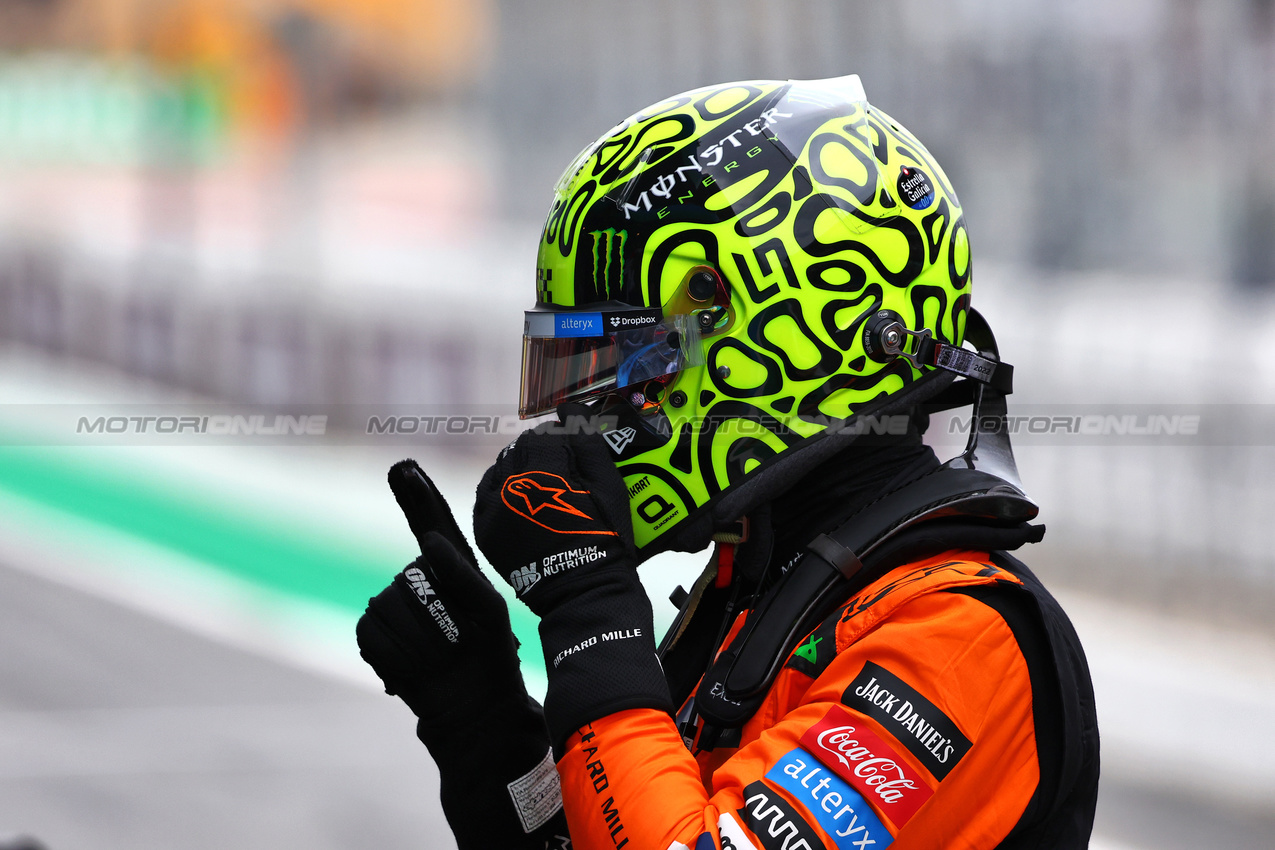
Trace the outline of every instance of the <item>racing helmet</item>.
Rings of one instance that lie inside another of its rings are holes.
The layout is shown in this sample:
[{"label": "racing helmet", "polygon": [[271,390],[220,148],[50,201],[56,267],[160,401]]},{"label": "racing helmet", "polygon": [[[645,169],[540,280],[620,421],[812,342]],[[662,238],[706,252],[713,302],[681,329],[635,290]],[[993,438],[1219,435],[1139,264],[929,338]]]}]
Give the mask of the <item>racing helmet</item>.
[{"label": "racing helmet", "polygon": [[943,171],[925,147],[895,120],[868,102],[857,75],[813,81],[745,81],[699,88],[661,101],[619,123],[580,153],[559,179],[538,249],[536,305],[525,317],[520,414],[524,418],[577,409],[598,417],[629,492],[636,545],[655,549],[702,549],[711,535],[793,482],[861,434],[894,428],[897,415],[951,383],[957,373],[970,298],[971,254],[962,208]]}]

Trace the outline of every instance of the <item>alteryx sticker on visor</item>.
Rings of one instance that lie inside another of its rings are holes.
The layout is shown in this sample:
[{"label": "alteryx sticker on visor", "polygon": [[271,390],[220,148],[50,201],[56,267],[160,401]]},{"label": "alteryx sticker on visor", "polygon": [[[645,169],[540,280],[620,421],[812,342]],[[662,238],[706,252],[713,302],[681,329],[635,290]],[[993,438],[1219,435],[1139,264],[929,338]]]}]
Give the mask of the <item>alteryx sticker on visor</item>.
[{"label": "alteryx sticker on visor", "polygon": [[582,312],[564,312],[526,311],[524,336],[534,338],[559,338],[598,337],[622,331],[654,326],[661,322],[663,315],[661,309],[652,308],[618,311]]},{"label": "alteryx sticker on visor", "polygon": [[799,748],[787,752],[765,775],[766,779],[789,792],[835,842],[841,850],[883,850],[893,842],[894,836],[879,820],[870,806],[857,791],[826,768],[809,752]]},{"label": "alteryx sticker on visor", "polygon": [[933,794],[933,790],[922,780],[917,772],[870,728],[866,722],[837,707],[832,707],[823,718],[800,737],[800,744],[824,765],[855,788],[880,813],[884,814],[898,827],[902,827]]}]

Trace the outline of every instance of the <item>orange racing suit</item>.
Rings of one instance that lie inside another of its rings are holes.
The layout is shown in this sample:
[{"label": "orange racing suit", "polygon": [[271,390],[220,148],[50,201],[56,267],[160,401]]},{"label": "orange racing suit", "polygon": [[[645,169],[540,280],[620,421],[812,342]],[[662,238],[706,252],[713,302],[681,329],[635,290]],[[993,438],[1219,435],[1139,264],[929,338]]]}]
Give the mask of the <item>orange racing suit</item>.
[{"label": "orange racing suit", "polygon": [[[698,731],[689,731],[685,742],[673,717],[654,709],[631,709],[600,718],[569,737],[558,766],[572,845],[577,850],[710,850],[915,850],[919,848],[1085,848],[1091,829],[1098,774],[1097,730],[1084,655],[1062,611],[1026,567],[1002,553],[949,552],[895,568],[858,592],[796,647],[757,711],[732,740],[719,739],[716,748],[699,748]],[[727,643],[743,622],[742,614],[727,637]]]}]

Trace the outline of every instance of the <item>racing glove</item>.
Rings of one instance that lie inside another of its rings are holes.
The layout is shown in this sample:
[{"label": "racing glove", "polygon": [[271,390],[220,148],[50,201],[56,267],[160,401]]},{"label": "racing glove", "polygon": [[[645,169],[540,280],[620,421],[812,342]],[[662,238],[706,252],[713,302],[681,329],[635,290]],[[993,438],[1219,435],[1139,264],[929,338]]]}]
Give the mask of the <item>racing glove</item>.
[{"label": "racing glove", "polygon": [[475,508],[475,540],[492,565],[541,620],[539,628],[548,679],[545,712],[552,743],[559,748],[572,732],[594,720],[628,708],[655,708],[671,712],[671,698],[656,655],[651,605],[635,571],[640,558],[634,545],[627,492],[604,439],[598,434],[569,434],[531,430],[505,448],[479,484]]},{"label": "racing glove", "polygon": [[557,777],[541,708],[525,691],[505,601],[478,568],[472,552],[443,497],[414,461],[404,460],[390,469],[389,484],[423,553],[370,602],[356,629],[361,654],[383,681],[387,693],[400,696],[418,718],[417,734],[439,766],[442,807],[461,850],[499,846],[541,850],[554,835],[567,835]]}]

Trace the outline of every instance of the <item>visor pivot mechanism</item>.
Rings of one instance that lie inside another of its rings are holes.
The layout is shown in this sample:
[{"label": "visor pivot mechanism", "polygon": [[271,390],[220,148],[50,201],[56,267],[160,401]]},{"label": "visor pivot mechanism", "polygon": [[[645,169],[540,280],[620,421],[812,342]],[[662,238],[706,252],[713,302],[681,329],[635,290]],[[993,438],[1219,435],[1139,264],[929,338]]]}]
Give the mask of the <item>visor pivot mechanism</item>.
[{"label": "visor pivot mechanism", "polygon": [[718,284],[716,277],[709,271],[700,271],[692,274],[687,284],[687,291],[691,299],[698,303],[704,303],[712,300],[717,291]]}]

